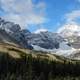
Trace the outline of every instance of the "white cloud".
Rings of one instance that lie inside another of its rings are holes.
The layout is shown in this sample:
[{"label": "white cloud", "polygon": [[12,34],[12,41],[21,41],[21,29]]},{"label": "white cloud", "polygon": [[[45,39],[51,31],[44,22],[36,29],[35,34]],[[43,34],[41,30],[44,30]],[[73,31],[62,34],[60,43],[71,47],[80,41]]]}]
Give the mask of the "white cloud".
[{"label": "white cloud", "polygon": [[75,22],[75,19],[79,17],[80,17],[80,10],[76,10],[72,11],[72,12],[65,15],[65,20],[66,18],[67,22]]},{"label": "white cloud", "polygon": [[23,29],[24,27],[22,26],[27,26],[29,24],[41,24],[45,22],[46,20],[44,12],[45,7],[45,3],[43,2],[39,2],[39,3],[35,5],[32,1],[33,0],[0,0],[1,2],[1,7],[5,12],[6,14],[2,17],[10,21],[20,24],[22,27]]}]

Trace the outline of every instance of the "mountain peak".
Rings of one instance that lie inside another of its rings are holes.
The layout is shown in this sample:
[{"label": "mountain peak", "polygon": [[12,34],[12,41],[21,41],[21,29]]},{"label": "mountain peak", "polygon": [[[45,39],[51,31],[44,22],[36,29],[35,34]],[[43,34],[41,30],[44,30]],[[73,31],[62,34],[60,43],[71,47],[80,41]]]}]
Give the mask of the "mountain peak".
[{"label": "mountain peak", "polygon": [[65,37],[71,36],[75,34],[80,35],[80,26],[74,23],[70,24],[67,24],[62,27],[59,29],[58,28],[58,33],[59,33],[63,36],[67,36]]}]

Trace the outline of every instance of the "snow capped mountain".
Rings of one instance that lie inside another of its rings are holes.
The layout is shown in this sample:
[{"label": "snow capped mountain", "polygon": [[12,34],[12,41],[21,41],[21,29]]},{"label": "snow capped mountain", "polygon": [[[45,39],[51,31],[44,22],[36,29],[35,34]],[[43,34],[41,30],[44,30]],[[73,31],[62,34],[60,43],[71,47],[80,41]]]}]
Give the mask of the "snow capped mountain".
[{"label": "snow capped mountain", "polygon": [[[15,42],[16,40],[18,44],[22,47],[32,49],[32,46],[29,44],[28,43],[26,39],[25,38],[26,35],[30,33],[29,31],[25,29],[26,30],[21,30],[21,27],[19,25],[12,22],[6,21],[1,18],[0,19],[0,28],[1,32],[2,30],[6,32],[5,36],[7,34],[11,37],[9,39],[11,38],[15,40]],[[0,37],[2,38],[1,35]],[[8,41],[9,41],[10,40],[8,40]]]},{"label": "snow capped mountain", "polygon": [[72,49],[66,42],[62,36],[61,37],[59,33],[54,33],[50,32],[45,29],[40,29],[35,32],[36,33],[31,33],[30,31],[25,29],[23,30],[21,30],[20,26],[17,24],[12,23],[14,22],[10,22],[0,19],[0,28],[4,30],[13,38],[17,41],[23,46],[26,48],[26,47],[30,47],[31,44],[34,49],[35,50],[40,51],[53,52],[59,55],[64,55],[68,53],[66,52]]},{"label": "snow capped mountain", "polygon": [[[4,42],[5,40],[10,41],[12,40],[14,42],[12,39],[14,39],[16,43],[16,40],[20,45],[21,46],[25,48],[33,49],[37,51],[40,51],[49,52],[53,54],[61,55],[72,59],[72,58],[75,59],[77,58],[80,59],[80,52],[79,54],[80,50],[80,27],[78,25],[74,24],[67,24],[61,28],[59,29],[57,33],[53,33],[46,30],[47,29],[43,29],[43,28],[38,30],[33,33],[32,34],[29,30],[25,29],[21,29],[21,27],[19,25],[12,22],[6,21],[0,18],[0,31],[3,31],[1,32],[0,33],[0,37],[1,41],[3,38]],[[3,36],[4,34],[5,38]],[[3,32],[4,31],[6,32]]]},{"label": "snow capped mountain", "polygon": [[28,39],[29,39],[29,44],[33,44],[32,45],[34,49],[34,50],[38,51],[49,52],[53,54],[61,55],[66,57],[72,54],[76,49],[72,47],[69,43],[64,40],[64,38],[63,38],[57,33],[53,33],[46,31],[48,32],[42,32],[37,34],[33,34],[30,38],[30,35]]},{"label": "snow capped mountain", "polygon": [[22,29],[20,27],[18,24],[14,24],[13,22],[6,21],[1,18],[0,19],[0,28],[4,30],[8,33],[11,33],[16,32]]},{"label": "snow capped mountain", "polygon": [[67,24],[62,27],[58,30],[58,34],[59,33],[64,37],[68,37],[74,35],[80,36],[80,26],[74,23],[70,24]]},{"label": "snow capped mountain", "polygon": [[[59,29],[58,32],[70,45],[71,47],[72,48],[66,51],[69,51],[65,54],[64,55],[67,55],[65,56],[73,59],[79,59],[80,61],[80,26],[74,23],[71,24],[67,24]],[[65,52],[65,50],[63,48],[64,54]],[[69,56],[68,54],[69,52]],[[60,53],[60,50],[59,51]],[[61,53],[62,53],[62,52],[61,51]]]},{"label": "snow capped mountain", "polygon": [[34,50],[46,52],[44,51],[48,52],[51,52],[52,54],[63,55],[66,57],[72,54],[75,50],[75,49],[70,46],[68,46],[66,42],[62,42],[59,44],[59,48],[55,49],[57,48],[50,49],[46,49],[36,45],[32,45],[34,49]]},{"label": "snow capped mountain", "polygon": [[34,36],[29,39],[29,43],[32,44],[32,45],[34,49],[34,50],[41,51],[51,52],[52,54],[56,53],[54,54],[62,55],[66,57],[70,57],[68,56],[76,54],[74,55],[76,55],[78,49],[79,51],[80,47],[80,28],[77,24],[73,23],[74,24],[67,24],[63,27],[58,30],[58,33],[52,33],[47,31],[39,32],[35,34],[32,35]]},{"label": "snow capped mountain", "polygon": [[41,32],[37,34],[34,34],[34,32],[31,36],[30,34],[29,37],[27,35],[28,41],[29,45],[30,44],[39,46],[45,49],[49,49],[58,48],[59,47],[59,43],[65,40],[60,36],[60,35],[56,33],[52,33],[47,31],[48,32]]},{"label": "snow capped mountain", "polygon": [[[67,24],[59,29],[58,32],[60,35],[70,43],[76,43],[74,42],[79,43],[80,43],[80,26],[74,23],[70,24]],[[79,48],[80,48],[80,47],[79,46]]]}]

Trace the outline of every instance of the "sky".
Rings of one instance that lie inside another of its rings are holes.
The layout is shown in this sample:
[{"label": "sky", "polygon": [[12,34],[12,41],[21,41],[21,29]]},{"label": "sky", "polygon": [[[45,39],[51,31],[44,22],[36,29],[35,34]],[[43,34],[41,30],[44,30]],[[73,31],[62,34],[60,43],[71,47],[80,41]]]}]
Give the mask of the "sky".
[{"label": "sky", "polygon": [[36,32],[34,31],[41,29],[45,31],[46,30],[53,32],[55,32],[60,28],[63,26],[68,25],[66,24],[71,24],[80,25],[80,0],[0,0],[0,17],[1,17],[6,20],[9,21],[13,22],[17,24],[20,24],[21,28],[24,29],[28,29],[32,32]]}]

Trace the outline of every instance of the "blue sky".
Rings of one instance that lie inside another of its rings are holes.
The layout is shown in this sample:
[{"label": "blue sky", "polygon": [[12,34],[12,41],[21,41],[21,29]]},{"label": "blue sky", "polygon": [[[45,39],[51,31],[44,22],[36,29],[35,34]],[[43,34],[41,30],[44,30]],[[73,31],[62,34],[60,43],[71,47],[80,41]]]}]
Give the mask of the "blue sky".
[{"label": "blue sky", "polygon": [[75,0],[52,0],[50,1],[46,0],[47,4],[47,8],[46,12],[47,16],[50,20],[48,23],[49,26],[47,27],[50,28],[52,27],[51,31],[52,29],[55,30],[59,27],[60,27],[60,25],[64,24],[65,20],[64,21],[64,16],[69,13],[73,11],[73,10],[77,10],[80,9],[80,5],[79,2],[78,2]]},{"label": "blue sky", "polygon": [[26,28],[33,32],[38,29],[43,28],[41,29],[46,29],[53,32],[57,31],[57,29],[67,24],[75,23],[77,26],[77,24],[80,25],[79,22],[80,24],[80,0],[0,0],[0,16],[9,21],[10,21],[20,24],[22,28]]}]

